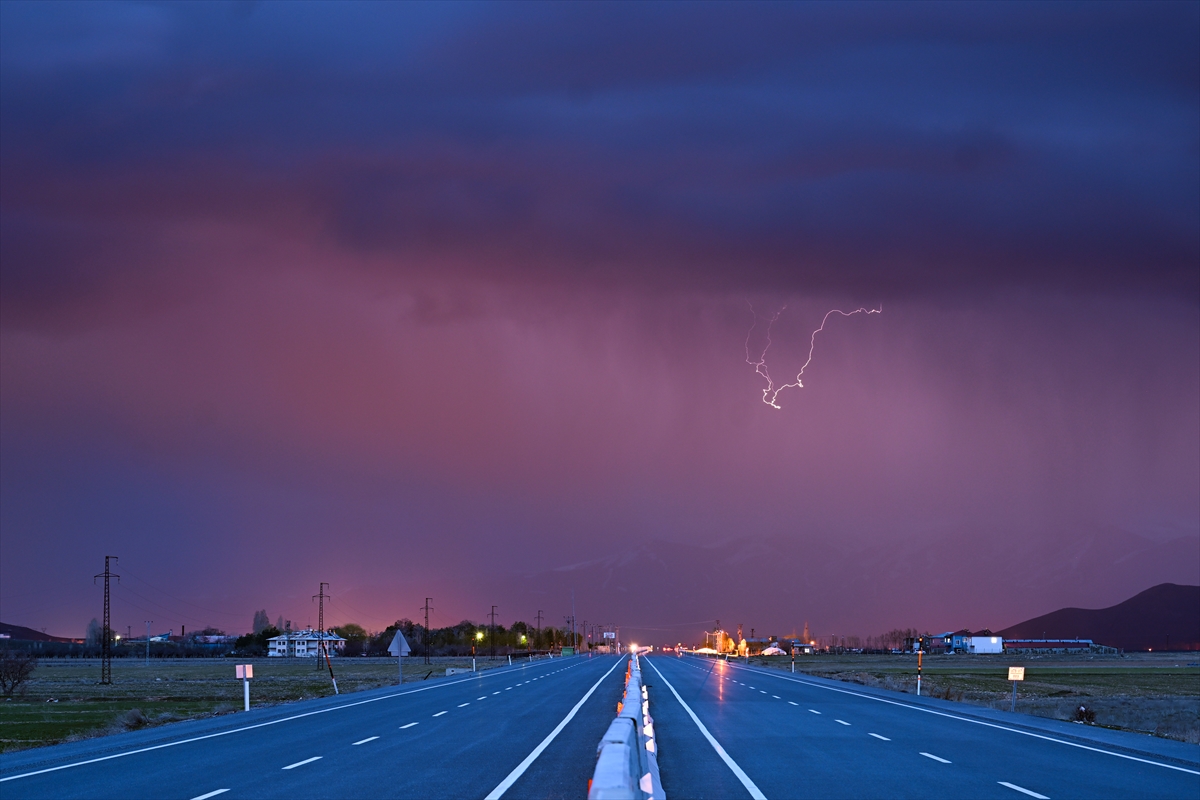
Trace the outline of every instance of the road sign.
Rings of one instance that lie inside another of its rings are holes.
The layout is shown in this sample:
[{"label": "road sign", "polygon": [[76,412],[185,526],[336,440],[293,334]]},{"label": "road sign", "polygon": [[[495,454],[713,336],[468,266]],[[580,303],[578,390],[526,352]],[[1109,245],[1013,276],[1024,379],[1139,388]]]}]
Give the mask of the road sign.
[{"label": "road sign", "polygon": [[1023,681],[1025,669],[1023,666],[1010,666],[1008,669],[1008,679],[1011,681]]},{"label": "road sign", "polygon": [[249,664],[245,665],[235,665],[235,674],[238,679],[253,679],[253,665]]},{"label": "road sign", "polygon": [[616,635],[614,631],[603,631],[603,639],[615,639]]},{"label": "road sign", "polygon": [[411,649],[401,631],[397,630],[394,638],[388,648],[388,652],[393,656],[402,657],[410,654]]}]

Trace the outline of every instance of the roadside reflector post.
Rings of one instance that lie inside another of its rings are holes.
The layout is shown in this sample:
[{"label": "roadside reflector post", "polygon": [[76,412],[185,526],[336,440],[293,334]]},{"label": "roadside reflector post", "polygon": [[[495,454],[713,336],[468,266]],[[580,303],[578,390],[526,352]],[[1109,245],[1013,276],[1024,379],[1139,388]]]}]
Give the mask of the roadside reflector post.
[{"label": "roadside reflector post", "polygon": [[918,641],[918,666],[916,692],[918,698],[921,694],[922,663],[924,648],[924,639],[922,636]]},{"label": "roadside reflector post", "polygon": [[245,665],[235,665],[235,672],[236,677],[243,680],[244,692],[244,711],[250,711],[250,680],[253,676],[253,664],[247,664]]},{"label": "roadside reflector post", "polygon": [[1012,697],[1010,711],[1015,712],[1015,706],[1017,695],[1017,686],[1018,682],[1023,681],[1025,669],[1023,666],[1010,666],[1008,669],[1008,678],[1012,683]]}]

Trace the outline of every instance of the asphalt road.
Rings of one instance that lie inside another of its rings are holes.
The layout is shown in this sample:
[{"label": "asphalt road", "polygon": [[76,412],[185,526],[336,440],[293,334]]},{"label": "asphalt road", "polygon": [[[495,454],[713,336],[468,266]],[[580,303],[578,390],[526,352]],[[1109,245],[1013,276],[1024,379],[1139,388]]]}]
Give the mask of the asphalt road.
[{"label": "asphalt road", "polygon": [[6,800],[29,798],[234,798],[429,797],[579,798],[585,796],[594,765],[597,744],[613,718],[623,690],[625,656],[585,657],[580,656],[492,670],[468,677],[291,704],[242,714],[6,755],[0,759],[0,795]]},{"label": "asphalt road", "polygon": [[[767,669],[752,668],[694,657],[651,656],[643,659],[643,675],[650,688],[663,788],[669,800],[752,797],[787,798],[953,797],[1016,800],[1023,798],[1200,798],[1200,776],[1194,755],[1190,764],[1030,729],[905,699],[905,695],[867,690]],[[1197,748],[1179,743],[1161,743],[1163,750]],[[1149,739],[1121,733],[1131,741]]]}]

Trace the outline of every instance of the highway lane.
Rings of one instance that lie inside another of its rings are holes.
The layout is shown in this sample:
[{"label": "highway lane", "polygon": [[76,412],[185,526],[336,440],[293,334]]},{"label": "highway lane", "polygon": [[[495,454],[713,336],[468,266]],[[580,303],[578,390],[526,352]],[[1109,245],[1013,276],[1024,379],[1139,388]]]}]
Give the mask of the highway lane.
[{"label": "highway lane", "polygon": [[[464,679],[346,695],[338,700],[290,703],[287,716],[243,714],[223,731],[205,733],[205,725],[188,723],[171,726],[172,736],[150,751],[132,752],[118,748],[126,735],[0,757],[0,792],[6,800],[26,798],[99,798],[122,797],[189,798],[314,798],[355,795],[374,797],[485,797],[502,787],[504,797],[543,796],[555,792],[576,797],[585,792],[599,735],[612,719],[623,682],[625,657],[559,658],[485,672]],[[589,737],[588,757],[580,760],[574,754]],[[97,756],[105,760],[79,764]]]},{"label": "highway lane", "polygon": [[[1200,777],[1196,770],[1146,756],[1131,756],[1097,744],[1091,749],[944,712],[933,713],[894,694],[895,700],[772,670],[749,668],[705,659],[658,656],[645,659],[659,741],[663,784],[667,797],[927,797],[934,793],[967,798],[1083,798],[1116,797],[1200,798]],[[728,756],[726,764],[683,708],[685,703]]]}]

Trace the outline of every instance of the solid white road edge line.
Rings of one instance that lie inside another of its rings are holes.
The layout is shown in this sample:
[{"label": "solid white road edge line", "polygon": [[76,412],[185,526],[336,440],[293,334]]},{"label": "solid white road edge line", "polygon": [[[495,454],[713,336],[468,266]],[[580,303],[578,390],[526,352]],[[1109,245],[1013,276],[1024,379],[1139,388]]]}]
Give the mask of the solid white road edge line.
[{"label": "solid white road edge line", "polygon": [[230,791],[230,789],[218,789],[196,797],[191,800],[206,800],[224,793]]},{"label": "solid white road edge line", "polygon": [[998,781],[999,784],[1006,787],[1022,793],[1038,800],[1050,800],[1048,797],[1024,788],[1004,781]]},{"label": "solid white road edge line", "polygon": [[771,676],[787,681],[845,694],[921,712],[1014,733],[1089,751],[1195,775],[1200,775],[1200,771],[1143,758],[1106,750],[1100,748],[1059,739],[1051,736],[1025,731],[999,724],[969,718],[909,704],[804,680],[781,674]]},{"label": "solid white road edge line", "polygon": [[626,658],[619,658],[585,694],[564,718],[536,748],[494,789],[486,796],[485,800],[497,800],[516,782],[573,718],[598,687],[619,664],[624,662]]},{"label": "solid white road edge line", "polygon": [[284,770],[290,770],[303,765],[314,762],[321,759],[321,756],[315,756],[289,765],[282,768]]},{"label": "solid white road edge line", "polygon": [[766,800],[766,797],[756,785],[715,739],[671,684],[652,662],[646,659],[646,663],[652,667],[688,714],[704,736],[720,757],[741,782],[755,800]]},{"label": "solid white road edge line", "polygon": [[923,756],[936,761],[940,763],[947,764],[953,763],[950,761],[945,759],[929,753],[921,751],[923,752],[918,753]]},{"label": "solid white road edge line", "polygon": [[379,738],[379,736],[372,736],[362,740],[354,742],[353,745],[355,746],[364,744]]},{"label": "solid white road edge line", "polygon": [[312,716],[412,694],[465,683],[478,678],[491,677],[507,673],[507,669],[503,667],[493,670],[488,670],[473,677],[412,689],[299,714],[233,729],[165,743],[28,772],[0,778],[0,783],[90,764],[200,741],[261,728]]}]

